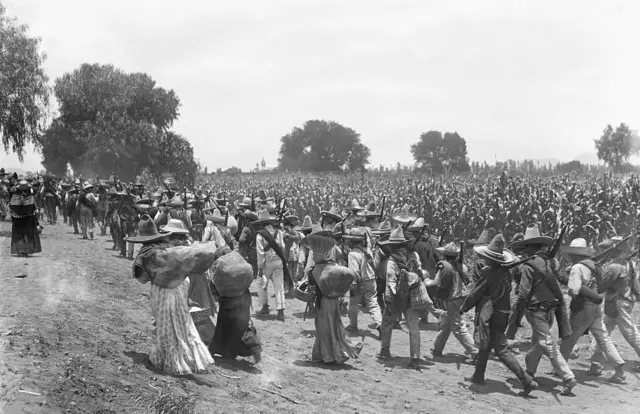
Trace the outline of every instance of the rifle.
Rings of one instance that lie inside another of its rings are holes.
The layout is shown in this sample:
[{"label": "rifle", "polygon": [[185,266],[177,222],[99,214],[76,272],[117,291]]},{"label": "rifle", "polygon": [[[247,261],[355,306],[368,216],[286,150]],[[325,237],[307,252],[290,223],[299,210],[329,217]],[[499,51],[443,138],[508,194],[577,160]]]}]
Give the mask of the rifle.
[{"label": "rifle", "polygon": [[186,211],[188,207],[187,198],[187,187],[184,187],[184,210]]},{"label": "rifle", "polygon": [[635,231],[637,232],[632,233],[617,243],[600,253],[594,256],[589,260],[591,260],[595,263],[599,264],[599,265],[603,264],[609,252],[610,252],[622,244],[626,242],[639,233],[640,233],[640,231]]},{"label": "rifle", "polygon": [[384,212],[386,201],[386,196],[383,196],[382,208],[380,214],[379,221],[382,222],[384,217]]},{"label": "rifle", "polygon": [[421,239],[424,233],[428,226],[425,224],[422,228],[419,234],[413,241],[411,245],[411,250],[414,250],[417,244]]},{"label": "rifle", "polygon": [[458,262],[462,265],[464,261],[464,241],[461,241],[460,244],[460,251],[457,258]]},{"label": "rifle", "polygon": [[557,254],[561,246],[563,238],[568,228],[568,225],[565,225],[556,239],[554,243],[549,249],[546,253],[546,256],[550,259],[554,258]]},{"label": "rifle", "polygon": [[450,225],[447,225],[444,229],[440,237],[439,242],[439,246],[443,246],[442,245],[444,241],[444,238],[449,229]]}]

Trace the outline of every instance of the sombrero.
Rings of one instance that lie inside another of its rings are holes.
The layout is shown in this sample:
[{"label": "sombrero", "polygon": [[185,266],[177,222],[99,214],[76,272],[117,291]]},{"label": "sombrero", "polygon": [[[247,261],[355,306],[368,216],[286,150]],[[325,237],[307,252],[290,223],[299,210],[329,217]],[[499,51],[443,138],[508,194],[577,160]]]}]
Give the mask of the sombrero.
[{"label": "sombrero", "polygon": [[572,240],[569,246],[560,246],[560,252],[572,255],[586,257],[593,257],[596,253],[595,249],[588,247],[587,241],[583,238],[576,238]]},{"label": "sombrero", "polygon": [[267,210],[263,209],[258,214],[257,220],[256,220],[250,223],[254,225],[267,224],[272,224],[277,222],[277,220],[275,217],[271,216]]},{"label": "sombrero", "polygon": [[441,247],[437,247],[436,250],[442,255],[448,257],[456,257],[459,255],[460,251],[459,247],[455,244],[455,243],[451,242],[444,245],[446,246]]},{"label": "sombrero", "polygon": [[415,215],[409,213],[408,205],[405,204],[392,218],[395,221],[402,224],[406,224],[413,221],[417,218]]},{"label": "sombrero", "polygon": [[383,246],[389,245],[398,246],[402,246],[407,245],[409,241],[405,237],[403,229],[400,225],[396,225],[390,233],[388,239],[384,240],[381,240],[377,243]]},{"label": "sombrero", "polygon": [[373,203],[368,204],[366,208],[360,211],[358,211],[357,215],[367,218],[372,218],[379,217],[381,212],[377,212],[375,203],[371,202]]},{"label": "sombrero", "polygon": [[317,223],[312,226],[311,234],[309,235],[313,235],[331,237],[333,232],[331,230],[327,230],[322,228],[319,223]]},{"label": "sombrero", "polygon": [[255,212],[248,210],[243,213],[243,216],[248,219],[250,223],[255,221],[258,220],[258,216]]},{"label": "sombrero", "polygon": [[364,228],[360,227],[354,227],[350,229],[349,229],[343,237],[345,240],[360,241],[365,240],[366,236],[366,232]]},{"label": "sombrero", "polygon": [[541,235],[537,224],[533,223],[528,226],[525,232],[523,239],[512,244],[510,246],[511,249],[517,249],[532,245],[538,245],[549,246],[554,243],[554,239],[548,236],[543,236]]},{"label": "sombrero", "polygon": [[252,202],[250,197],[244,197],[242,201],[238,203],[238,206],[244,208],[250,208],[252,203]]},{"label": "sombrero", "polygon": [[168,232],[160,233],[157,228],[155,223],[152,218],[148,214],[142,215],[138,224],[138,236],[130,237],[125,237],[124,241],[125,240],[132,243],[144,243],[153,241],[161,239],[166,237],[171,234]]},{"label": "sombrero", "polygon": [[623,240],[623,238],[619,236],[615,236],[605,240],[598,244],[598,248],[602,251],[612,248],[609,253],[614,256],[619,255],[623,252],[623,249],[619,246]]},{"label": "sombrero", "polygon": [[321,216],[323,217],[327,217],[339,222],[343,220],[343,218],[338,209],[334,206],[328,211],[321,211]]},{"label": "sombrero", "polygon": [[502,235],[498,233],[491,241],[488,245],[484,245],[474,246],[474,251],[480,256],[501,264],[509,264],[516,261],[516,256],[510,251],[504,248],[505,241]]},{"label": "sombrero", "polygon": [[425,226],[425,222],[423,218],[419,216],[412,224],[405,229],[410,232],[421,231],[424,226]]},{"label": "sombrero", "polygon": [[372,231],[373,234],[378,235],[382,235],[391,233],[392,229],[389,219],[385,219],[378,227],[377,229],[373,230]]},{"label": "sombrero", "polygon": [[312,220],[311,219],[308,215],[304,217],[302,224],[294,227],[295,232],[296,231],[305,232],[309,232],[312,230],[313,226]]},{"label": "sombrero", "polygon": [[182,221],[177,219],[170,219],[166,225],[160,227],[161,231],[169,232],[173,234],[189,234],[189,230],[187,229]]},{"label": "sombrero", "polygon": [[364,210],[365,209],[361,207],[359,203],[356,199],[352,199],[344,209],[347,211],[359,212]]},{"label": "sombrero", "polygon": [[213,209],[212,214],[205,214],[205,220],[211,221],[214,223],[225,223],[225,217],[222,216],[222,214],[219,209]]}]

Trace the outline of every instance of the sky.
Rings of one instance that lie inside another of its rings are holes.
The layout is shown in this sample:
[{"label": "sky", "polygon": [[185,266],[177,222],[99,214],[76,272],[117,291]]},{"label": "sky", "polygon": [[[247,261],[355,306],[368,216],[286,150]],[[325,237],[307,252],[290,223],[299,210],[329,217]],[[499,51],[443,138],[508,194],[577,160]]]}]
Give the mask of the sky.
[{"label": "sky", "polygon": [[[640,1],[478,1],[364,1],[282,1],[112,0],[107,2],[83,0],[1,0],[9,15],[30,26],[31,35],[42,37],[42,49],[49,55],[44,67],[52,80],[87,63],[112,64],[126,72],[147,72],[163,88],[175,90],[182,103],[174,130],[189,139],[201,164],[211,170],[236,166],[248,170],[263,158],[269,166],[276,166],[281,137],[310,119],[333,120],[356,130],[371,150],[371,165],[412,164],[410,146],[429,130],[457,132],[466,139],[470,160],[551,159],[566,161],[585,156],[595,158],[594,141],[608,124],[626,123],[640,129],[640,114],[637,103],[640,92],[638,41],[640,37]],[[0,165],[39,170],[40,156],[30,151],[22,167],[15,156],[0,153]]]}]

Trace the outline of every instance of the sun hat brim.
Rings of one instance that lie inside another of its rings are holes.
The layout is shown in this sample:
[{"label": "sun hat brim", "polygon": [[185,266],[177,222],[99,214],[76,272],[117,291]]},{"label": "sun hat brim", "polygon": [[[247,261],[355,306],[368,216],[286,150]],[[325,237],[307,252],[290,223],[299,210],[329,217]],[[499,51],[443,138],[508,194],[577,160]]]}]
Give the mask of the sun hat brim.
[{"label": "sun hat brim", "polygon": [[504,249],[501,257],[494,253],[488,250],[488,245],[481,245],[479,246],[474,246],[473,250],[477,254],[482,257],[493,261],[502,264],[507,264],[514,263],[517,259],[516,255],[508,249]]},{"label": "sun hat brim", "polygon": [[167,232],[165,233],[158,233],[157,235],[141,236],[129,237],[125,237],[124,240],[129,242],[132,243],[143,243],[157,240],[165,238],[171,235],[171,233]]},{"label": "sun hat brim", "polygon": [[159,226],[161,230],[167,232],[174,234],[190,234],[189,230],[176,227],[173,227],[168,225]]},{"label": "sun hat brim", "polygon": [[223,217],[215,217],[211,215],[205,215],[205,219],[214,223],[223,223],[225,222],[225,218]]},{"label": "sun hat brim", "polygon": [[378,241],[378,244],[385,246],[386,245],[394,245],[399,246],[406,245],[411,241],[409,240],[403,239],[405,240],[392,239],[388,239],[384,241]]},{"label": "sun hat brim", "polygon": [[334,219],[334,220],[339,222],[343,220],[343,218],[339,215],[332,213],[328,211],[321,211],[321,216],[328,217]]},{"label": "sun hat brim", "polygon": [[396,216],[391,217],[396,221],[396,222],[405,224],[416,220],[417,218],[417,216],[411,216],[404,218],[406,217]]},{"label": "sun hat brim", "polygon": [[296,226],[292,229],[294,229],[294,231],[298,231],[303,232],[310,231],[312,230],[312,226],[306,227],[300,226]]},{"label": "sun hat brim", "polygon": [[509,249],[519,249],[527,246],[534,245],[538,245],[549,246],[553,244],[555,240],[547,235],[538,237],[517,241],[509,245]]},{"label": "sun hat brim", "polygon": [[443,247],[437,247],[436,250],[439,253],[444,256],[453,257],[458,256],[460,252],[459,248],[457,251],[452,251],[448,250]]}]

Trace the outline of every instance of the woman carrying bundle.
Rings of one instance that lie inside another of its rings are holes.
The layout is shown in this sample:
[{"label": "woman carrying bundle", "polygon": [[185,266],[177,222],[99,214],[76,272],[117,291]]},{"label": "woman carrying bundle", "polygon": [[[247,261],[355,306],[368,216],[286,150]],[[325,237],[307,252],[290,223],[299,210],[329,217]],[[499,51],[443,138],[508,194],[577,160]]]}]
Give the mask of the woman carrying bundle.
[{"label": "woman carrying bundle", "polygon": [[32,189],[26,180],[22,180],[18,183],[14,192],[11,192],[10,205],[10,210],[12,221],[12,229],[11,254],[17,254],[25,257],[32,253],[41,253],[41,245],[39,233],[38,211]]},{"label": "woman carrying bundle", "polygon": [[213,281],[211,289],[219,304],[218,314],[215,333],[209,348],[211,355],[217,354],[227,358],[234,359],[238,356],[245,357],[253,356],[256,364],[260,362],[262,349],[255,327],[251,321],[250,314],[252,299],[249,291],[249,287],[253,280],[253,271],[251,265],[245,261],[238,252],[233,252],[226,245],[216,249],[214,256],[216,261],[212,267]]},{"label": "woman carrying bundle", "polygon": [[194,372],[204,371],[214,362],[206,346],[202,341],[190,314],[188,300],[189,282],[188,275],[196,261],[183,251],[184,247],[171,247],[167,239],[172,233],[159,233],[151,217],[143,214],[139,223],[139,236],[128,238],[129,242],[143,244],[133,264],[133,277],[141,283],[151,282],[151,308],[156,324],[156,346],[149,355],[148,362],[152,367],[173,375],[188,375]]},{"label": "woman carrying bundle", "polygon": [[316,286],[316,314],[315,319],[316,337],[312,353],[312,361],[330,364],[340,364],[345,362],[350,358],[357,358],[362,348],[362,343],[353,343],[347,336],[347,332],[342,322],[340,314],[340,300],[349,289],[355,278],[355,274],[351,269],[336,264],[336,252],[334,248],[335,242],[329,230],[322,230],[320,226],[316,224],[313,231],[306,239],[311,251],[313,252],[314,268],[309,277],[309,283]]}]

